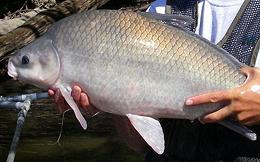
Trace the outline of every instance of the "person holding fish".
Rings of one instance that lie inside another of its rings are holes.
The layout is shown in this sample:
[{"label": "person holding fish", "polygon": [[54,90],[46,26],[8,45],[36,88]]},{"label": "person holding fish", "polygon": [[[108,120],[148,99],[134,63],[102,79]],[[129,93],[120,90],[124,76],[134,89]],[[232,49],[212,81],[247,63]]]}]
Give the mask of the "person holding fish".
[{"label": "person holding fish", "polygon": [[[247,0],[235,0],[229,1],[217,0],[193,1],[187,0],[183,1],[177,0],[173,2],[162,0],[157,0],[149,7],[148,12],[155,12],[163,14],[179,14],[188,16],[196,20],[197,24],[189,26],[189,30],[193,31],[214,43],[217,43],[242,62],[252,66],[260,66],[260,57],[256,57],[257,53],[253,49],[257,49],[260,32],[256,30],[259,26],[260,19],[253,16],[259,13],[260,7],[259,2]],[[167,136],[173,138],[165,142],[172,146],[166,147],[166,155],[160,156],[154,153],[148,153],[147,157],[147,161],[171,161],[183,159],[184,160],[217,160],[234,159],[240,156],[251,156],[244,153],[239,154],[237,150],[231,153],[229,149],[237,147],[243,148],[245,146],[249,146],[249,141],[241,141],[239,137],[235,137],[235,140],[231,141],[230,146],[233,143],[240,143],[230,147],[224,148],[228,144],[230,139],[220,139],[234,136],[234,134],[230,133],[216,125],[203,125],[195,121],[191,123],[187,121],[179,120],[166,120],[161,123],[165,125],[164,129],[171,129],[165,131]],[[241,70],[247,77],[246,82],[239,87],[231,89],[203,94],[186,99],[186,105],[193,105],[224,101],[229,102],[222,109],[199,118],[202,123],[211,123],[220,121],[228,117],[231,117],[240,122],[246,125],[255,125],[260,124],[260,69],[256,68],[247,67]],[[72,95],[75,101],[88,112],[96,113],[95,108],[90,108],[87,92],[83,92],[79,86],[73,86]],[[59,106],[61,112],[67,107],[65,101],[61,96],[59,91],[49,90],[49,94],[54,97]],[[118,129],[131,129],[136,138],[140,135],[133,129],[129,128],[128,119],[121,117],[114,117],[118,120],[122,120],[121,125]],[[139,152],[145,149],[145,142],[139,137],[136,143],[130,145]],[[253,153],[252,157],[257,157],[260,155],[250,149],[248,154]],[[257,9],[257,13],[251,13],[252,8]],[[245,26],[251,32],[240,29]],[[260,145],[251,144],[253,149]],[[233,39],[240,39],[241,45]],[[245,20],[251,16],[253,20]],[[221,132],[215,132],[212,130],[217,129]],[[213,141],[222,142],[218,145]],[[212,134],[208,138],[207,134]],[[218,151],[214,156],[214,151]],[[124,137],[130,137],[125,134]],[[194,14],[198,11],[198,15]],[[169,152],[167,149],[171,149]]]},{"label": "person holding fish", "polygon": [[[222,160],[236,161],[256,159],[260,161],[259,142],[251,141],[219,125],[213,124],[201,124],[216,122],[252,140],[256,140],[256,134],[242,125],[256,125],[252,128],[258,134],[260,130],[257,126],[260,122],[260,70],[254,66],[260,66],[260,55],[258,55],[260,32],[259,28],[260,20],[260,2],[253,0],[176,0],[172,1],[158,0],[152,3],[148,10],[149,14],[124,11],[101,10],[85,12],[68,17],[54,24],[46,34],[22,49],[14,56],[10,57],[8,64],[8,74],[14,78],[31,83],[42,88],[50,88],[49,93],[59,105],[59,110],[63,111],[71,106],[82,127],[86,129],[88,124],[77,107],[82,107],[86,112],[94,113],[98,110],[90,106],[90,102],[101,110],[115,114],[116,126],[131,148],[139,152],[146,152],[146,162],[161,161],[213,161]],[[166,118],[200,119],[195,121],[171,119]],[[194,19],[193,23],[186,23],[187,18]],[[167,25],[153,19],[166,21]],[[80,83],[74,85],[71,90],[72,83]],[[159,121],[155,118],[164,118]],[[214,91],[206,94],[210,90]]]},{"label": "person holding fish", "polygon": [[[194,1],[186,0],[182,1],[176,0],[173,1],[157,0],[149,7],[148,11],[164,14],[179,14],[188,16],[196,20],[196,23],[188,27],[188,29],[200,35],[223,48],[240,61],[248,65],[247,67],[240,70],[247,76],[247,80],[240,87],[198,95],[187,99],[185,104],[190,106],[208,103],[228,102],[222,109],[204,116],[200,118],[200,122],[205,123],[213,123],[221,121],[227,118],[232,118],[248,126],[255,125],[255,129],[259,132],[260,128],[256,125],[260,124],[260,69],[256,67],[260,67],[259,40],[260,34],[258,30],[259,26],[260,20],[257,16],[260,10],[260,3],[253,0],[233,0],[229,1],[217,0],[206,0]],[[161,157],[151,153],[148,161],[172,161],[168,158],[176,160],[184,159],[186,160],[215,161],[223,161],[227,160],[232,161],[248,161],[252,160],[256,161],[260,160],[259,144],[246,141],[235,136],[233,133],[214,124],[203,125],[199,123],[189,123],[185,121],[173,121],[164,129],[172,129],[169,132],[171,140],[169,140],[170,145],[178,145],[169,147],[171,150],[166,157]],[[191,135],[182,135],[189,133]],[[254,68],[249,66],[255,66]]]}]

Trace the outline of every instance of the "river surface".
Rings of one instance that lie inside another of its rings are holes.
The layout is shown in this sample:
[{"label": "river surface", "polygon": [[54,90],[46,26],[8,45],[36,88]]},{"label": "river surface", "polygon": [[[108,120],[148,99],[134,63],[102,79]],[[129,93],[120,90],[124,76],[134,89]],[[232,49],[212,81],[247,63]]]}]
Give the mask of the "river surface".
[{"label": "river surface", "polygon": [[[70,111],[65,114],[64,125],[61,138],[59,143],[56,143],[60,133],[62,119],[55,107],[54,102],[50,99],[45,99],[47,100],[36,101],[32,103],[31,109],[28,114],[25,123],[17,150],[15,161],[20,162],[105,162],[142,162],[143,160],[142,156],[129,149],[124,142],[122,138],[119,137],[112,123],[111,116],[105,113],[101,113],[94,117],[87,117],[88,127],[87,131],[82,129],[76,120],[72,111]],[[6,161],[9,149],[16,126],[17,115],[18,111],[4,109],[0,109],[0,162]],[[12,80],[13,81],[0,82],[0,96],[7,96],[23,94],[27,93],[40,92],[40,90],[31,86],[25,85]]]}]

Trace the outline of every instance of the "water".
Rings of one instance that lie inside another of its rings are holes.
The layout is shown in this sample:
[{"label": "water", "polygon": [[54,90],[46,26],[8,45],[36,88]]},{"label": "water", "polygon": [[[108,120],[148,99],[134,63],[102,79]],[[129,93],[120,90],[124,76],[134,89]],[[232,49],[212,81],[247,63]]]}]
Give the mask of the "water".
[{"label": "water", "polygon": [[[62,136],[59,145],[57,142],[60,130],[61,117],[58,113],[52,100],[48,99],[35,102],[33,102],[31,109],[28,114],[17,150],[15,161],[22,162],[69,162],[101,162],[105,161],[118,162],[142,162],[143,160],[142,156],[129,149],[124,142],[122,138],[119,137],[112,123],[111,115],[104,113],[102,113],[94,117],[87,117],[88,124],[88,128],[85,132],[76,120],[72,111],[67,112],[65,116],[64,125]],[[5,161],[7,157],[9,149],[16,126],[17,112],[13,110],[0,109],[0,162]],[[5,96],[15,95],[25,93],[39,92],[40,90],[30,86],[22,84],[12,80],[0,83],[0,95]]]}]

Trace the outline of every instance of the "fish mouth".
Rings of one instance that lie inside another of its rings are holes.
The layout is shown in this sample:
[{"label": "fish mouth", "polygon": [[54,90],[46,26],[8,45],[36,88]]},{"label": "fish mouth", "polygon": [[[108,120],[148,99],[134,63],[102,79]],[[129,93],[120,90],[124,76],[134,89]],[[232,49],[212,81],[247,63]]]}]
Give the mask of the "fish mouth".
[{"label": "fish mouth", "polygon": [[8,75],[14,79],[15,80],[19,79],[18,78],[18,75],[15,67],[9,58],[8,65]]}]

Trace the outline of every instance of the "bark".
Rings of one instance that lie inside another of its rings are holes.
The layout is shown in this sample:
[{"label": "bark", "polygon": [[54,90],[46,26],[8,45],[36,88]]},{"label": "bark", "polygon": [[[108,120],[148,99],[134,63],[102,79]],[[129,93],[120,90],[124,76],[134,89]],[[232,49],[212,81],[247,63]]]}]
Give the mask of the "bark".
[{"label": "bark", "polygon": [[26,23],[12,31],[0,37],[0,64],[4,64],[5,60],[8,56],[12,54],[18,49],[28,44],[34,40],[38,37],[45,33],[52,23],[58,20],[77,12],[81,12],[81,11],[99,7],[109,1],[110,0],[67,0],[51,9],[46,10],[42,12],[41,12],[34,17],[27,21]]}]

